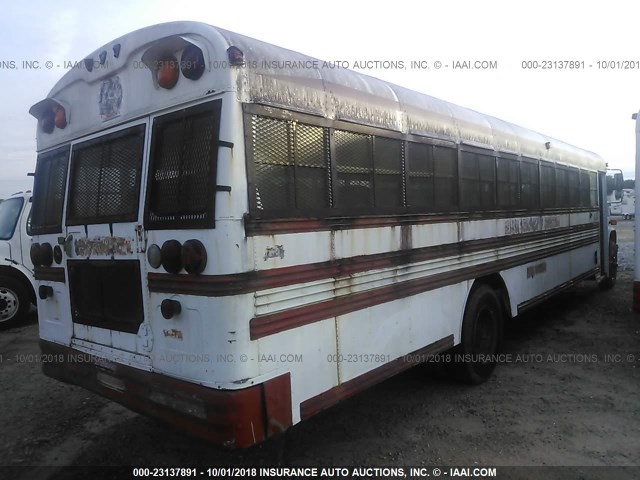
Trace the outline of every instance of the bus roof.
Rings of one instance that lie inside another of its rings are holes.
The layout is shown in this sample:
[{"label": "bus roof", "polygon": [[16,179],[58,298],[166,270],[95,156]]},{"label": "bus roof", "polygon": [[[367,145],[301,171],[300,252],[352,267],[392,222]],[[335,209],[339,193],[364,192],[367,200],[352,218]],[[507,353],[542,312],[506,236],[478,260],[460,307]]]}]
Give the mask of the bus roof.
[{"label": "bus roof", "polygon": [[[164,93],[156,99],[150,95],[142,95],[148,106],[130,109],[121,116],[108,122],[94,122],[90,130],[96,131],[169,106],[203,97],[211,91],[211,81],[215,79],[214,91],[237,90],[241,101],[279,107],[309,114],[412,134],[450,140],[461,143],[603,171],[606,167],[604,160],[596,154],[520,126],[363,74],[343,68],[334,68],[318,59],[229,31],[197,22],[174,22],[148,27],[123,36],[98,49],[86,58],[96,60],[103,51],[110,52],[116,44],[123,53],[119,58],[109,58],[109,68],[98,69],[73,68],[55,85],[46,99],[33,106],[30,111],[36,118],[40,109],[47,108],[52,98],[63,104],[70,102],[68,92],[80,84],[95,84],[131,66],[134,61],[140,62],[145,51],[160,42],[180,48],[180,39],[194,39],[206,48],[210,68],[204,75],[211,75],[206,91],[201,88],[191,88],[188,95],[183,91],[171,96]],[[245,67],[214,68],[227,59],[226,51],[232,45],[244,52]],[[80,131],[71,128],[66,134],[52,135],[48,142],[38,130],[38,148],[47,148],[80,135]],[[92,124],[88,119],[83,118],[83,125]],[[166,39],[179,39],[172,43]]]}]

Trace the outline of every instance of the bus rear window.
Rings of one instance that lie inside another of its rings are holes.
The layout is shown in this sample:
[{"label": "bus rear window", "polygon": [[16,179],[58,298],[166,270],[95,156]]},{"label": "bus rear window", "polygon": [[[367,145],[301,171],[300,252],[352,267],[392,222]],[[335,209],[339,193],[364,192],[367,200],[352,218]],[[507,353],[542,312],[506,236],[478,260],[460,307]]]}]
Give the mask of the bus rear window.
[{"label": "bus rear window", "polygon": [[137,220],[140,188],[140,175],[142,162],[144,141],[144,124],[77,145],[73,149],[70,186],[70,196],[67,220],[68,225],[124,222]]},{"label": "bus rear window", "polygon": [[69,146],[53,151],[42,154],[38,157],[34,182],[32,225],[32,233],[35,235],[49,233],[62,233],[62,215],[67,173],[67,168],[69,156]]},{"label": "bus rear window", "polygon": [[154,123],[147,200],[146,227],[150,229],[191,228],[210,228],[214,226],[214,213],[215,187],[221,101],[215,101],[156,118]]},{"label": "bus rear window", "polygon": [[11,239],[14,233],[17,222],[24,202],[23,198],[13,198],[3,201],[0,205],[0,240],[7,240]]}]

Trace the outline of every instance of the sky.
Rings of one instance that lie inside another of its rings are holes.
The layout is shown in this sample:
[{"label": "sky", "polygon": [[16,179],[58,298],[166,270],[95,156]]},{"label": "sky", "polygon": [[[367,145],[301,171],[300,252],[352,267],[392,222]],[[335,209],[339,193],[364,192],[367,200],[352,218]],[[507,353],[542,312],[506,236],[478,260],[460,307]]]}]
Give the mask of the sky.
[{"label": "sky", "polygon": [[[621,168],[626,178],[635,178],[635,125],[630,116],[640,109],[640,49],[638,45],[637,8],[633,3],[615,0],[592,2],[474,0],[369,2],[324,0],[320,2],[249,0],[228,2],[154,0],[95,2],[65,0],[37,1],[7,3],[0,18],[0,99],[0,199],[33,185],[26,173],[35,171],[36,147],[36,120],[28,114],[29,107],[46,97],[52,86],[65,74],[64,62],[75,62],[121,35],[146,26],[175,20],[193,20],[205,22],[324,60],[347,62],[368,62],[362,72],[525,127],[602,155],[611,168]],[[522,68],[533,63],[574,61],[577,69]],[[495,62],[495,69],[454,69],[453,64],[481,60]],[[405,68],[369,68],[375,60],[402,61]],[[23,68],[24,62],[38,61],[39,69]],[[411,68],[411,61],[418,61],[430,68]],[[61,67],[44,68],[46,60]]]}]

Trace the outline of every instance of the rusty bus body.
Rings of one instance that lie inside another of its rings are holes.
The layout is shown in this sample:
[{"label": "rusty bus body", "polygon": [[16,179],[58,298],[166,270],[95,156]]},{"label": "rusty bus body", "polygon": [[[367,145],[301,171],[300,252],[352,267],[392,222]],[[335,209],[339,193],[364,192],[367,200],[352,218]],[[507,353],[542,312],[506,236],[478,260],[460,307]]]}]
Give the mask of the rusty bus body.
[{"label": "rusty bus body", "polygon": [[[46,375],[83,386],[130,407],[228,447],[244,447],[261,441],[347,397],[433,355],[445,352],[492,355],[497,349],[503,322],[545,298],[586,278],[610,279],[609,239],[603,190],[605,162],[594,154],[507,122],[241,35],[200,23],[178,22],[146,28],[121,37],[90,54],[80,68],[69,71],[31,112],[38,120],[38,160],[34,197],[34,262],[42,296],[38,303],[42,351],[57,360],[43,364]],[[461,378],[478,384],[490,375],[495,362],[459,360],[451,367]],[[296,68],[279,69],[281,60]]]}]

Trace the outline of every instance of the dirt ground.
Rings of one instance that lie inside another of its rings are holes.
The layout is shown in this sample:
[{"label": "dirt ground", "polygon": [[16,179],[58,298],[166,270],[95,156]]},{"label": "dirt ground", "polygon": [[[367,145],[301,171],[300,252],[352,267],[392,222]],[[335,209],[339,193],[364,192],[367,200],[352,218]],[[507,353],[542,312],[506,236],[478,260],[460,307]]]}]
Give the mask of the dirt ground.
[{"label": "dirt ground", "polygon": [[[640,478],[640,468],[613,470],[592,466],[640,466],[640,315],[632,314],[633,244],[633,221],[619,222],[621,270],[616,288],[602,293],[592,281],[566,292],[511,323],[506,332],[504,359],[489,382],[472,388],[431,374],[420,366],[389,380],[294,427],[285,440],[270,442],[247,450],[223,451],[83,390],[44,377],[37,361],[37,318],[35,312],[26,325],[0,332],[0,467],[0,478],[80,478],[79,474],[35,467],[130,465],[163,466],[268,466],[283,462],[291,466],[479,466],[584,466],[579,470],[554,469],[537,471],[541,478]],[[515,472],[510,478],[534,478],[535,469]],[[96,473],[94,478],[111,478],[108,473]]]}]

